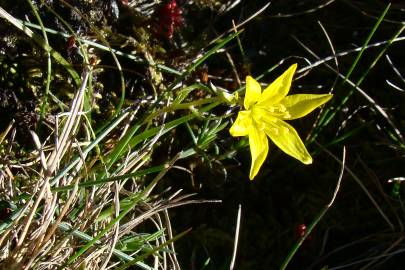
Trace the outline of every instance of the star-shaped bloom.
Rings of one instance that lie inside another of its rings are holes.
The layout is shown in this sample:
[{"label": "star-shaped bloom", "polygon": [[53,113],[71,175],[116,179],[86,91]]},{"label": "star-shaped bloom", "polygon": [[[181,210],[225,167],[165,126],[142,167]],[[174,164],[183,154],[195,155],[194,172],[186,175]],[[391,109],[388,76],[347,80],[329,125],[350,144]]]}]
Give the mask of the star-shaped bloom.
[{"label": "star-shaped bloom", "polygon": [[245,110],[239,112],[237,118],[230,129],[231,136],[249,136],[249,141],[252,161],[249,178],[253,180],[266,158],[269,149],[267,136],[284,152],[305,164],[312,164],[312,159],[296,130],[283,120],[292,120],[303,117],[332,98],[332,94],[303,94],[287,95],[291,86],[292,78],[298,65],[294,64],[273,82],[262,91],[259,83],[252,76],[247,76],[246,81],[246,90],[244,102],[244,106]]}]

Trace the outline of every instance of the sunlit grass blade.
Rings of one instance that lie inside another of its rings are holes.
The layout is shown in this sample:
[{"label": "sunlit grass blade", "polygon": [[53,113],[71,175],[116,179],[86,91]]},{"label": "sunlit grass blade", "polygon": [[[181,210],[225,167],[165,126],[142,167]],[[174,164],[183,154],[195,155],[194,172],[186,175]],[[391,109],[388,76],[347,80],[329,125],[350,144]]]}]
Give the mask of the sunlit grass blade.
[{"label": "sunlit grass blade", "polygon": [[[110,132],[120,124],[129,114],[128,112],[125,112],[110,123],[103,131],[98,134],[96,139],[89,144],[83,151],[84,155],[88,153],[102,141],[106,136],[110,134]],[[57,181],[64,176],[72,169],[81,161],[81,157],[77,156],[67,165],[61,170],[58,173],[51,181],[51,185],[55,183]]]},{"label": "sunlit grass blade", "polygon": [[[194,114],[189,114],[164,124],[163,128],[159,126],[144,131],[137,135],[134,134],[140,129],[140,125],[134,125],[131,129],[120,141],[117,146],[107,158],[107,168],[109,168],[120,158],[128,151],[128,146],[131,150],[138,144],[143,141],[159,133],[159,131],[162,135],[168,132],[179,125],[187,122],[195,118],[197,116]],[[217,102],[211,104],[204,107],[199,110],[201,112],[207,112],[215,107],[220,104]]]},{"label": "sunlit grass blade", "polygon": [[[73,229],[72,226],[67,223],[63,222],[58,226],[61,231],[71,234],[76,237],[80,238],[81,240],[88,241],[93,241],[93,237],[90,236],[76,229]],[[131,261],[135,260],[133,257],[117,249],[113,249],[113,254],[119,258],[125,261]],[[148,266],[148,265],[139,261],[135,264],[139,267],[146,270],[153,270],[153,267]]]},{"label": "sunlit grass blade", "polygon": [[[169,122],[165,124],[163,129],[160,128],[162,127],[156,127],[148,130],[132,138],[131,139],[129,143],[130,147],[132,148],[142,141],[152,136],[157,134],[161,130],[162,134],[164,134],[168,132],[172,129],[179,125],[189,121],[197,117],[195,114],[190,114],[185,116],[184,116],[177,119]],[[215,102],[213,103],[208,105],[200,109],[199,112],[207,112],[219,105],[219,102]]]},{"label": "sunlit grass blade", "polygon": [[125,217],[141,200],[148,196],[157,183],[174,164],[178,160],[178,156],[176,156],[166,165],[164,170],[162,170],[146,188],[142,191],[138,193],[131,199],[131,203],[123,209],[119,215],[115,218],[102,230],[90,241],[71,256],[64,265],[69,265],[79,257],[98,241],[115,226],[115,224]]},{"label": "sunlit grass blade", "polygon": [[[108,177],[103,179],[93,181],[89,181],[83,182],[78,184],[78,187],[83,188],[93,187],[99,185],[105,184],[105,183],[117,181],[124,180],[134,177],[138,177],[143,176],[154,173],[159,172],[165,168],[165,165],[159,165],[147,169],[141,170],[131,173],[112,177]],[[54,192],[58,192],[69,191],[73,189],[74,185],[69,185],[65,186],[55,187],[51,189]]]},{"label": "sunlit grass blade", "polygon": [[138,263],[138,262],[143,260],[150,256],[159,251],[170,244],[176,241],[191,231],[191,229],[189,229],[177,235],[171,239],[162,244],[148,252],[145,253],[140,256],[139,256],[132,261],[128,262],[116,269],[118,270],[122,270],[127,268],[133,265]]}]

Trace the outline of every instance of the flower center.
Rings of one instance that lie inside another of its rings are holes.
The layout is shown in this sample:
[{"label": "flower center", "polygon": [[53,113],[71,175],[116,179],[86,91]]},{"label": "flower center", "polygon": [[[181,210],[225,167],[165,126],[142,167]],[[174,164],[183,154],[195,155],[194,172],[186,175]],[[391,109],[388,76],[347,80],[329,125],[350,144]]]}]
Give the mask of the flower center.
[{"label": "flower center", "polygon": [[251,116],[253,120],[253,124],[261,131],[265,131],[266,130],[278,136],[283,136],[291,131],[286,127],[282,126],[277,122],[282,121],[280,118],[287,119],[285,118],[290,118],[290,115],[284,106],[280,104],[275,105],[277,106],[271,106],[270,108],[256,107],[252,108],[251,112]]},{"label": "flower center", "polygon": [[271,106],[267,109],[271,115],[276,117],[278,118],[282,118],[286,119],[291,118],[291,116],[284,105],[280,104],[276,104]]}]

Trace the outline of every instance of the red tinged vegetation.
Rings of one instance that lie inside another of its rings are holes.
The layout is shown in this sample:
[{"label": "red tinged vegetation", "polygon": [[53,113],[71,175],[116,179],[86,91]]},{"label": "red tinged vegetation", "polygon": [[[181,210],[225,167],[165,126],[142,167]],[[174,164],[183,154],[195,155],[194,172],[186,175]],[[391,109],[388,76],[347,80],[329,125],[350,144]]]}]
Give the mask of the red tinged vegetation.
[{"label": "red tinged vegetation", "polygon": [[91,66],[95,66],[97,62],[97,61],[96,57],[92,57],[89,59],[89,63]]},{"label": "red tinged vegetation", "polygon": [[11,214],[12,213],[11,208],[3,208],[5,209],[0,209],[0,220],[3,221],[7,218],[9,218]]},{"label": "red tinged vegetation", "polygon": [[10,217],[12,213],[12,207],[10,203],[6,201],[2,200],[0,202],[0,221],[4,221]]},{"label": "red tinged vegetation", "polygon": [[[308,227],[303,223],[296,225],[295,230],[295,237],[298,239],[303,238],[305,234],[307,231]],[[308,246],[312,241],[312,235],[308,235],[305,240],[304,245]]]},{"label": "red tinged vegetation", "polygon": [[297,238],[299,238],[303,237],[307,229],[307,226],[304,224],[299,224],[296,226],[296,230],[295,233]]},{"label": "red tinged vegetation", "polygon": [[76,47],[76,43],[75,43],[76,41],[74,36],[70,36],[67,40],[66,47],[67,50],[69,50],[75,47]]},{"label": "red tinged vegetation", "polygon": [[159,31],[169,39],[172,39],[175,29],[179,27],[183,24],[184,20],[182,15],[182,11],[175,0],[171,0],[162,6],[158,13],[159,17]]}]

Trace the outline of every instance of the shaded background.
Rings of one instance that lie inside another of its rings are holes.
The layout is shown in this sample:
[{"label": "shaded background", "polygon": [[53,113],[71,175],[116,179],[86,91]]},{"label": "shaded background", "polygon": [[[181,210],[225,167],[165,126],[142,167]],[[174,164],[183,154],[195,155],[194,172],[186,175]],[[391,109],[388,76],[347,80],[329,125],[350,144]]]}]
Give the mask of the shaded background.
[{"label": "shaded background", "polygon": [[[207,168],[198,169],[194,176],[203,187],[197,191],[202,198],[223,199],[223,204],[189,206],[172,212],[172,219],[177,229],[193,228],[191,235],[177,242],[177,250],[186,269],[228,269],[232,253],[238,204],[242,204],[242,218],[236,269],[277,269],[281,264],[302,232],[302,225],[308,225],[331,199],[338,179],[340,164],[315,144],[308,147],[314,158],[313,166],[303,166],[271,145],[268,158],[255,181],[249,181],[250,154],[247,148],[234,157],[241,165],[229,164],[228,178]],[[345,171],[340,191],[335,202],[296,255],[288,269],[320,269],[327,266],[331,269],[401,269],[403,262],[402,224],[404,219],[404,209],[399,198],[392,195],[393,183],[387,183],[388,179],[403,175],[404,152],[389,136],[390,128],[385,120],[364,97],[356,92],[333,120],[322,132],[316,141],[341,160],[343,145],[347,148],[347,165],[380,207],[390,222],[386,221],[354,178]],[[266,71],[282,59],[289,57],[281,68],[262,78],[261,82],[270,82],[292,63],[298,62],[300,68],[306,65],[304,58],[311,62],[317,61],[296,40],[303,43],[321,58],[334,55],[319,23],[324,26],[337,53],[362,46],[377,20],[388,3],[384,1],[323,1],[330,4],[320,9],[318,1],[273,1],[269,8],[247,24],[240,38],[246,57],[242,57],[237,45],[230,51],[240,71],[249,66],[251,74],[258,75]],[[404,130],[404,94],[387,85],[386,80],[392,80],[403,86],[384,56],[368,75],[360,87],[389,113],[396,125]],[[322,65],[313,69],[309,75],[293,83],[292,93],[327,93],[334,87],[335,97],[331,106],[336,106],[352,88],[340,79],[335,83],[336,75]],[[236,24],[263,7],[266,1],[244,1],[210,27],[220,33],[231,27],[231,20],[235,20]],[[398,22],[405,19],[403,5],[396,0],[371,41],[373,43],[390,39],[400,26]],[[356,82],[381,50],[382,46],[367,50],[351,77]],[[387,52],[397,68],[404,74],[404,47],[401,41],[393,44]],[[317,115],[315,111],[311,116],[291,122],[304,139],[309,132]],[[345,75],[358,53],[351,53],[338,58],[340,72]],[[215,57],[207,61],[211,71],[219,61]],[[383,255],[384,251],[398,253],[373,261],[373,257]],[[329,145],[333,140],[344,134],[349,135],[345,140]],[[223,140],[229,140],[225,131]],[[208,25],[210,16],[205,16]],[[209,260],[207,267],[202,266]],[[329,64],[335,66],[332,59]]]}]

